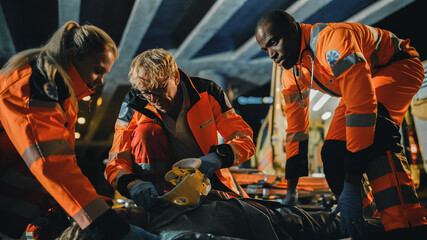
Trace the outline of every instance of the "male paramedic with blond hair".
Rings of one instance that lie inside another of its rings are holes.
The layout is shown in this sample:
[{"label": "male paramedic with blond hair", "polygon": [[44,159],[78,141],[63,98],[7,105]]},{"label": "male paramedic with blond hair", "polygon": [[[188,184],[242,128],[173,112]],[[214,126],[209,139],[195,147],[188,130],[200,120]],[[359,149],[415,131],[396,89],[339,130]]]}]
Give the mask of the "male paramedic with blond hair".
[{"label": "male paramedic with blond hair", "polygon": [[[132,199],[135,203],[149,209],[154,206],[156,197],[173,188],[165,182],[164,176],[172,167],[175,162],[187,158],[200,158],[202,162],[199,170],[211,180],[212,188],[225,197],[243,197],[247,195],[234,179],[228,168],[239,164],[247,160],[253,155],[255,147],[252,139],[253,133],[250,127],[234,110],[222,89],[212,81],[195,77],[190,77],[178,67],[172,55],[164,49],[152,49],[142,53],[133,60],[129,75],[132,88],[125,97],[116,123],[114,141],[109,156],[109,161],[105,172],[108,180],[122,195]],[[219,144],[218,133],[225,139],[225,143]]]}]

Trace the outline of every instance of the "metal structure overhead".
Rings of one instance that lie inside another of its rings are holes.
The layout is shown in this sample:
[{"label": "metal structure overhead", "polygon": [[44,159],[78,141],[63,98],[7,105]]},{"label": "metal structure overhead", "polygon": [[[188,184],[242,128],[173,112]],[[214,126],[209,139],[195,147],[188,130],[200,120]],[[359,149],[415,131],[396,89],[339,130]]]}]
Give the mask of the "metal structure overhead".
[{"label": "metal structure overhead", "polygon": [[[77,126],[83,137],[76,142],[81,154],[93,158],[105,157],[112,140],[115,119],[123,96],[130,87],[127,76],[132,59],[141,52],[147,49],[159,47],[169,50],[176,57],[178,65],[191,76],[196,76],[207,70],[221,77],[230,86],[235,97],[257,89],[270,81],[272,63],[266,54],[261,52],[253,36],[256,21],[263,13],[276,8],[284,9],[296,17],[297,21],[307,23],[347,21],[374,25],[393,16],[406,8],[419,9],[424,1],[420,0],[248,0],[72,0],[0,0],[0,64],[3,65],[8,58],[18,51],[40,46],[58,27],[70,20],[76,21],[81,24],[90,23],[103,29],[112,36],[118,46],[120,57],[106,77],[104,87],[92,98],[96,104],[81,104],[81,115],[87,118],[85,126]],[[92,148],[105,148],[99,153],[94,155]],[[87,114],[88,107],[91,112]],[[318,95],[315,99],[322,97]]]}]

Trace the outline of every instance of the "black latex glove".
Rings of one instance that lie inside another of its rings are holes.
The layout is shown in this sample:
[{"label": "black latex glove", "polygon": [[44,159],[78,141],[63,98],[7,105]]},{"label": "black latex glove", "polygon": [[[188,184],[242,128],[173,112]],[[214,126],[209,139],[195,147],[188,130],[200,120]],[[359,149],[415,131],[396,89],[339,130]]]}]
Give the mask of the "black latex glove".
[{"label": "black latex glove", "polygon": [[342,192],[339,198],[337,208],[331,213],[336,214],[341,211],[340,220],[340,230],[343,235],[348,234],[349,237],[355,238],[363,236],[363,228],[364,224],[363,211],[363,206],[361,194],[360,190],[360,186],[354,185],[344,181],[344,187]]},{"label": "black latex glove", "polygon": [[205,177],[210,178],[215,172],[221,168],[222,164],[222,160],[218,154],[212,152],[204,156],[203,156],[199,158],[203,161],[202,162],[199,168],[199,171],[205,175]]},{"label": "black latex glove", "polygon": [[129,193],[132,199],[136,205],[141,206],[148,210],[152,208],[154,206],[155,202],[155,198],[159,196],[159,195],[154,186],[151,182],[146,181],[142,181],[137,183],[129,190]]}]

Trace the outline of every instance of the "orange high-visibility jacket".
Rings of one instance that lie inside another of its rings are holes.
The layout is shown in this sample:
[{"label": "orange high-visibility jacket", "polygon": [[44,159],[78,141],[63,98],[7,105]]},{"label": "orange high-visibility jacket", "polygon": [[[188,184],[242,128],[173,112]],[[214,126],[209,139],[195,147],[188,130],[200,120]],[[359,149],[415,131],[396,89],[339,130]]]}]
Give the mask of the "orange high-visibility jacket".
[{"label": "orange high-visibility jacket", "polygon": [[[225,140],[225,144],[231,146],[234,161],[233,165],[237,165],[249,159],[254,153],[255,147],[252,139],[253,132],[249,125],[235,112],[224,93],[217,84],[211,81],[198,78],[190,78],[180,69],[180,80],[185,82],[190,100],[190,107],[187,113],[187,120],[190,130],[203,153],[208,154],[211,146],[218,145],[218,131]],[[126,175],[135,173],[134,164],[131,154],[131,149],[132,133],[138,125],[145,122],[162,121],[160,115],[155,108],[150,105],[146,100],[143,100],[136,96],[136,90],[131,90],[123,101],[119,116],[116,122],[114,139],[105,173],[108,181],[116,188],[118,187],[119,178]],[[242,190],[236,184],[230,172],[226,167],[217,171],[216,175],[222,183],[238,195],[242,195]],[[146,164],[157,164],[152,162],[145,163]],[[142,158],[143,161],[149,158]]]},{"label": "orange high-visibility jacket", "polygon": [[[346,134],[347,150],[356,153],[372,145],[374,138],[375,127],[377,112],[377,100],[372,82],[371,71],[396,60],[419,56],[414,48],[409,46],[409,40],[400,40],[391,32],[357,23],[319,23],[314,25],[301,24],[301,48],[299,60],[293,68],[284,71],[282,77],[283,91],[286,103],[285,107],[288,123],[286,145],[287,159],[298,157],[301,142],[307,145],[309,124],[308,106],[303,107],[301,97],[307,104],[309,100],[309,93],[311,88],[336,97],[341,97],[346,107]],[[311,74],[314,70],[313,81]]]},{"label": "orange high-visibility jacket", "polygon": [[[45,71],[40,71],[35,62],[14,71],[6,79],[6,74],[0,77],[0,129],[4,129],[7,135],[27,165],[31,172],[41,184],[55,199],[72,218],[84,229],[91,223],[110,208],[104,200],[98,195],[90,182],[82,173],[77,164],[74,150],[75,142],[75,126],[78,110],[77,102],[72,103],[69,89],[58,72],[53,80],[49,80]],[[73,90],[78,100],[93,93],[83,81],[74,66],[70,64],[68,72],[73,84]],[[1,166],[15,165],[0,155]],[[11,181],[24,182],[17,179],[11,179]],[[29,207],[22,202],[21,207]],[[9,169],[2,169],[2,174]]]}]

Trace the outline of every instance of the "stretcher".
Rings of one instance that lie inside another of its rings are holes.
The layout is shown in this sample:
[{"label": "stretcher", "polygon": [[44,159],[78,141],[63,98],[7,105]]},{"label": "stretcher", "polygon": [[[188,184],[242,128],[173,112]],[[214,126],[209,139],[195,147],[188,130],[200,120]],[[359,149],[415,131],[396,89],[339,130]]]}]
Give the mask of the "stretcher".
[{"label": "stretcher", "polygon": [[[246,192],[252,198],[282,202],[286,196],[287,181],[283,175],[267,175],[256,169],[230,169],[234,177],[239,184]],[[328,210],[337,202],[324,177],[301,177],[297,186],[299,196],[298,205],[302,208],[308,210]]]}]

